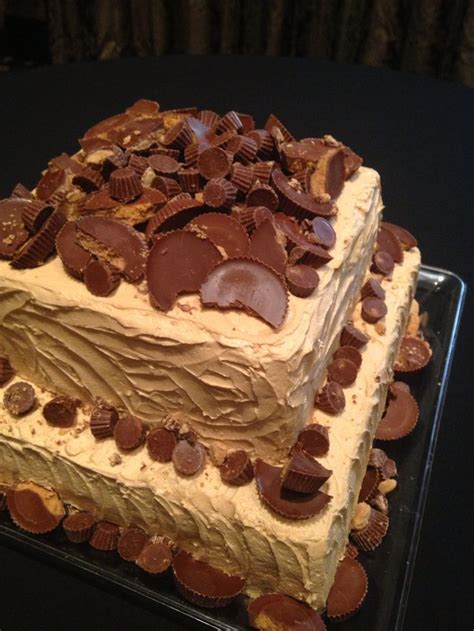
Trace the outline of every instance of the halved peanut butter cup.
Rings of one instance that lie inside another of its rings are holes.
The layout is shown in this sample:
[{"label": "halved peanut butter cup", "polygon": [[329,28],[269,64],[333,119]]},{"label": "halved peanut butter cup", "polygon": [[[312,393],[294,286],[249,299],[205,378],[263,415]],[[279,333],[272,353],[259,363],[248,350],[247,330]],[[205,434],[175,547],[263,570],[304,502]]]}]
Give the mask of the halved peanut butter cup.
[{"label": "halved peanut butter cup", "polygon": [[339,622],[348,619],[359,610],[366,596],[368,588],[368,582],[366,572],[360,563],[354,559],[347,556],[339,563],[336,573],[333,585],[328,595],[326,612],[328,619],[332,622]]},{"label": "halved peanut butter cup", "polygon": [[49,532],[55,529],[59,524],[65,514],[65,509],[59,497],[55,491],[47,489],[33,482],[20,483],[13,488],[7,491],[7,505],[12,519],[17,526],[28,532],[36,534],[41,534]]}]

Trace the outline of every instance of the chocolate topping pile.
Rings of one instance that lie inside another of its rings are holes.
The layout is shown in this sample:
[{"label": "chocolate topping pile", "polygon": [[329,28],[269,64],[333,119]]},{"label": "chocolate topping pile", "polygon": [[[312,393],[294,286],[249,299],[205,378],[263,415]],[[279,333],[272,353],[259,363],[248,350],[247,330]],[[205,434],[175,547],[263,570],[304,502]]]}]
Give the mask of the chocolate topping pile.
[{"label": "chocolate topping pile", "polygon": [[[92,295],[109,296],[123,280],[133,283],[146,279],[152,304],[165,312],[173,307],[179,294],[200,291],[205,306],[241,309],[278,328],[285,319],[289,292],[304,299],[318,287],[319,278],[316,269],[331,260],[330,250],[337,239],[329,220],[337,213],[336,201],[346,180],[358,170],[363,160],[332,137],[296,139],[274,115],[270,115],[262,128],[257,128],[252,116],[231,111],[222,116],[212,111],[190,108],[162,111],[157,101],[139,100],[124,112],[104,120],[88,130],[79,141],[81,150],[72,157],[63,154],[51,160],[32,194],[20,183],[9,198],[0,202],[0,258],[11,259],[11,265],[20,269],[41,266],[56,250],[67,272],[84,283]],[[388,227],[382,236],[395,261],[397,241]]]}]

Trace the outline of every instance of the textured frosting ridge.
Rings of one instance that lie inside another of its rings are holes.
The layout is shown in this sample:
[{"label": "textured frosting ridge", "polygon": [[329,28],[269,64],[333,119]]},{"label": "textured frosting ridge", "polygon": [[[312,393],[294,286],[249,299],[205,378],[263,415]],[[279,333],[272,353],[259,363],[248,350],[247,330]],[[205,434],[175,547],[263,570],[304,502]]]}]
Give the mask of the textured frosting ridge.
[{"label": "textured frosting ridge", "polygon": [[[385,321],[385,332],[381,334],[360,319],[360,304],[356,308],[354,316],[356,324],[370,334],[371,340],[363,351],[362,368],[354,385],[346,390],[347,407],[340,416],[331,417],[318,410],[312,419],[329,427],[330,450],[319,462],[334,472],[322,489],[334,497],[324,512],[304,522],[294,522],[274,515],[259,501],[254,483],[241,487],[232,487],[221,483],[218,469],[210,465],[194,477],[183,478],[176,474],[172,466],[151,461],[145,447],[121,456],[122,464],[112,465],[117,449],[112,439],[96,442],[86,425],[87,410],[81,412],[76,426],[70,429],[58,429],[47,426],[39,409],[20,420],[13,420],[0,404],[0,480],[7,483],[30,479],[56,489],[64,499],[78,507],[93,510],[97,515],[123,525],[135,524],[148,531],[169,535],[180,546],[198,556],[212,555],[212,564],[229,571],[243,571],[248,578],[247,588],[251,596],[267,591],[279,591],[302,599],[319,608],[323,607],[334,576],[337,562],[342,555],[347,541],[350,521],[365,470],[375,428],[383,409],[388,384],[392,377],[392,366],[406,322],[420,264],[419,250],[406,251],[404,265],[396,266],[392,281],[383,280],[388,311]],[[50,398],[49,393],[38,393],[41,403]]]},{"label": "textured frosting ridge", "polygon": [[326,364],[341,328],[359,293],[361,282],[369,265],[382,208],[379,176],[373,169],[362,168],[346,183],[338,201],[339,212],[334,225],[338,237],[331,262],[319,270],[321,281],[315,295],[304,299],[291,296],[287,320],[277,333],[265,323],[242,312],[202,309],[197,294],[181,298],[173,310],[164,314],[152,308],[140,287],[122,283],[115,294],[105,299],[95,297],[79,282],[66,274],[58,257],[36,270],[12,271],[6,262],[0,262],[0,352],[8,356],[19,374],[48,389],[76,397],[89,403],[99,397],[157,426],[168,413],[178,413],[193,426],[204,442],[220,455],[233,448],[245,448],[254,453],[276,461],[284,456],[310,413],[310,406],[314,393],[324,378]]}]

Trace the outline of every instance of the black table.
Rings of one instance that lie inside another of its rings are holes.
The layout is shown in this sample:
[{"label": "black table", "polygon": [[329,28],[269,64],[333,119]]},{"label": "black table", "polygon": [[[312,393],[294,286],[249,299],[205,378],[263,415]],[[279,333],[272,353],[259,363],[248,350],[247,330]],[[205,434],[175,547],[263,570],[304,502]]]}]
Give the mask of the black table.
[{"label": "black table", "polygon": [[[331,133],[363,155],[365,163],[381,172],[387,219],[411,229],[419,238],[425,263],[453,270],[469,283],[472,279],[473,209],[473,92],[464,86],[382,70],[282,58],[216,57],[173,57],[75,65],[11,73],[0,78],[0,131],[1,145],[0,196],[6,196],[19,179],[31,187],[49,158],[63,151],[76,151],[76,140],[91,124],[123,109],[140,96],[158,100],[164,108],[194,105],[224,112],[231,109],[254,113],[261,121],[270,110],[278,115],[298,137]],[[470,590],[473,540],[472,531],[472,389],[473,307],[467,302],[436,454],[405,630],[472,629],[474,618]],[[0,609],[1,631],[28,631],[84,628],[109,630],[182,629],[126,598],[100,589],[80,579],[2,545],[2,605]]]}]

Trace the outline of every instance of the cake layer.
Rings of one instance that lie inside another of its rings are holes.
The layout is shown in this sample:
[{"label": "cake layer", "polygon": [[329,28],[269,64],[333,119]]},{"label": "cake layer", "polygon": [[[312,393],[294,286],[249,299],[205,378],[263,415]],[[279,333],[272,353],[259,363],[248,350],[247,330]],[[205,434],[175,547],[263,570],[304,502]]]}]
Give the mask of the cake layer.
[{"label": "cake layer", "polygon": [[280,330],[274,331],[265,323],[243,312],[202,309],[198,295],[182,296],[173,310],[165,314],[154,309],[142,287],[122,283],[114,295],[104,298],[94,297],[82,283],[68,276],[58,258],[37,269],[19,271],[0,261],[0,353],[8,357],[19,374],[50,390],[73,396],[90,403],[98,397],[155,425],[160,425],[167,414],[178,414],[193,427],[200,437],[218,456],[234,448],[245,448],[253,454],[275,461],[284,456],[310,413],[313,396],[324,378],[326,364],[341,328],[352,308],[371,259],[382,207],[379,176],[373,169],[362,168],[346,183],[337,203],[339,211],[333,223],[338,241],[331,252],[334,260],[319,270],[320,284],[313,296],[303,299],[291,295],[288,316]]},{"label": "cake layer", "polygon": [[[416,282],[420,259],[418,249],[405,252],[404,264],[396,266],[392,280],[383,279],[388,313],[379,326],[369,325],[360,319],[360,304],[356,307],[354,318],[357,325],[368,333],[371,339],[362,352],[363,362],[355,384],[346,390],[346,407],[343,413],[330,417],[317,409],[312,419],[329,427],[330,448],[328,454],[318,460],[334,472],[322,489],[333,497],[323,512],[306,521],[297,522],[278,516],[260,502],[254,482],[242,487],[229,486],[221,482],[218,469],[210,463],[195,477],[184,478],[176,473],[172,464],[160,464],[151,460],[145,447],[128,454],[118,454],[114,440],[95,441],[88,427],[87,409],[82,410],[76,425],[69,429],[59,429],[48,426],[39,409],[16,421],[0,406],[0,481],[7,483],[29,480],[54,488],[66,502],[124,526],[134,524],[151,533],[165,534],[196,556],[208,558],[213,565],[231,572],[240,572],[247,577],[247,592],[252,595],[267,591],[277,591],[293,595],[319,608],[323,607],[339,560],[347,542],[350,521],[366,467],[375,428],[384,408],[387,386],[392,377],[392,366],[405,325]],[[38,393],[41,404],[50,399],[50,393]]]}]

